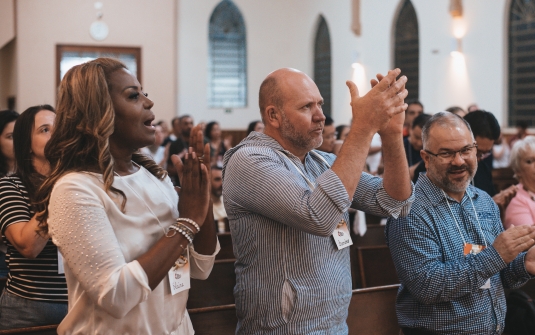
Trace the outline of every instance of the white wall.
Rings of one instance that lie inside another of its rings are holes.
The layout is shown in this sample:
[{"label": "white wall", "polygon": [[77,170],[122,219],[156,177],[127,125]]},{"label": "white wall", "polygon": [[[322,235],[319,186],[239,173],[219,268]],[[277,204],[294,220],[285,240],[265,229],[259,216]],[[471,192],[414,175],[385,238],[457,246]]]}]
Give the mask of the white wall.
[{"label": "white wall", "polygon": [[[313,41],[319,13],[325,16],[331,35],[332,61],[332,104],[333,116],[337,124],[348,122],[351,117],[348,92],[344,82],[352,77],[353,71],[354,51],[358,52],[358,59],[364,67],[366,76],[365,84],[359,87],[363,93],[368,90],[369,80],[377,73],[384,73],[392,67],[392,31],[400,0],[361,0],[362,35],[358,38],[350,30],[351,0],[234,0],[244,17],[247,32],[248,82],[248,108],[234,109],[231,114],[225,114],[223,109],[208,109],[207,98],[208,40],[208,24],[211,13],[219,1],[215,0],[194,1],[190,0],[178,0],[178,51],[178,114],[194,114],[196,121],[220,120],[223,128],[230,129],[244,128],[248,122],[259,118],[257,93],[261,82],[269,72],[281,67],[294,67],[312,75],[313,63]],[[499,121],[504,125],[506,100],[505,77],[505,20],[506,0],[478,0],[464,1],[464,17],[467,27],[466,35],[463,39],[464,65],[455,63],[450,53],[453,44],[452,21],[449,11],[450,0],[412,0],[418,16],[420,36],[420,98],[427,112],[434,113],[453,105],[458,105],[464,108],[475,101],[481,107],[494,113]]]},{"label": "white wall", "polygon": [[170,119],[176,113],[176,0],[125,0],[103,1],[103,21],[109,25],[109,35],[104,41],[98,42],[92,39],[89,34],[90,24],[95,21],[97,11],[94,7],[95,0],[17,0],[17,35],[16,39],[17,75],[17,108],[20,112],[32,105],[47,103],[56,104],[56,44],[63,44],[142,47],[142,84],[145,90],[155,102],[154,111],[157,118]]}]

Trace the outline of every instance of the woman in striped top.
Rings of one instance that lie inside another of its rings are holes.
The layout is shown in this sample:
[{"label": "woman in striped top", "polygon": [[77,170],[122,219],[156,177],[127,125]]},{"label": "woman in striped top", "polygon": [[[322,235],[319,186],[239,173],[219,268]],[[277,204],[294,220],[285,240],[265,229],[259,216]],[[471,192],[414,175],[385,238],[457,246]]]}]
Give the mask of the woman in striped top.
[{"label": "woman in striped top", "polygon": [[[13,129],[15,122],[19,115],[18,113],[12,110],[5,110],[0,112],[0,177],[6,176],[14,171],[14,166],[15,162],[13,146]],[[8,269],[5,260],[5,254],[7,250],[7,246],[0,240],[0,278],[5,279],[8,273]]]},{"label": "woman in striped top", "polygon": [[0,227],[3,239],[7,244],[6,260],[9,268],[8,282],[0,300],[0,329],[9,329],[59,323],[67,313],[67,288],[57,249],[48,236],[36,233],[38,226],[33,205],[33,201],[36,190],[49,173],[50,167],[44,155],[44,148],[49,138],[54,124],[55,112],[50,105],[29,107],[17,120],[13,132],[16,166],[16,174],[0,179]]}]

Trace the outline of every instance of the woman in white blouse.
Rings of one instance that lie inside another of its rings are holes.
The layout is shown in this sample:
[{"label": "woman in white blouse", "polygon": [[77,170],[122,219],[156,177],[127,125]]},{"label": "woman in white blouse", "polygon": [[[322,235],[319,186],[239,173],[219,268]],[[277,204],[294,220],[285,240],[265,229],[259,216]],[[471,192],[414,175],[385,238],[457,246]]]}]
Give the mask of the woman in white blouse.
[{"label": "woman in white blouse", "polygon": [[60,85],[57,108],[56,127],[44,152],[51,164],[51,173],[38,194],[42,202],[40,216],[43,231],[48,231],[64,258],[69,300],[68,314],[58,328],[58,334],[194,334],[186,309],[190,277],[204,279],[209,275],[219,248],[213,223],[209,192],[209,146],[203,147],[202,133],[199,127],[194,128],[190,142],[192,146],[183,165],[175,156],[174,163],[182,174],[182,187],[180,200],[167,175],[155,162],[136,152],[154,141],[152,102],[143,91],[138,81],[121,62],[108,58],[101,58],[72,68],[65,76]]}]

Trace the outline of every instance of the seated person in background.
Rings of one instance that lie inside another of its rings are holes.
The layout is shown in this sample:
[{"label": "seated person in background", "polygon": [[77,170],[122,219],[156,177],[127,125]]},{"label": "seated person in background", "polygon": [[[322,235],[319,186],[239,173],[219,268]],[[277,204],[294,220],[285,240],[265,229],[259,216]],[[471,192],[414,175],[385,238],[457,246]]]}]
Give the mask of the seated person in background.
[{"label": "seated person in background", "polygon": [[211,171],[211,199],[213,204],[213,208],[214,220],[216,224],[217,230],[220,234],[221,233],[229,231],[228,224],[228,220],[226,212],[224,206],[222,194],[222,168],[217,165],[213,165]]},{"label": "seated person in background", "polygon": [[506,210],[504,226],[507,228],[512,225],[535,225],[535,136],[528,136],[523,139],[516,142],[512,149],[511,156],[511,167],[515,173],[515,176],[519,182],[516,195],[511,201]]},{"label": "seated person in background", "polygon": [[141,148],[140,151],[143,154],[149,156],[153,160],[160,166],[165,167],[165,147],[161,146],[164,139],[164,135],[162,127],[158,125],[154,126],[155,130],[155,140],[154,144]]},{"label": "seated person in background", "polygon": [[253,121],[248,125],[247,134],[248,135],[253,131],[260,132],[261,134],[264,130],[264,125],[261,120],[256,120],[254,121]]},{"label": "seated person in background", "polygon": [[336,130],[334,126],[334,121],[330,116],[325,116],[324,128],[322,133],[323,141],[321,145],[316,149],[328,153],[333,153],[335,147],[336,137]]},{"label": "seated person in background", "polygon": [[422,160],[420,153],[422,149],[422,138],[421,140],[422,129],[425,124],[432,116],[428,114],[421,114],[415,118],[409,131],[409,136],[404,138],[404,147],[406,156],[409,166],[409,173],[412,180],[414,176],[414,172],[418,165]]},{"label": "seated person in background", "polygon": [[460,107],[456,106],[454,106],[447,108],[446,111],[460,116],[461,117],[463,117],[467,115],[468,113]]},{"label": "seated person in background", "polygon": [[445,112],[441,112],[434,115],[424,126],[422,156],[427,168],[427,174],[420,176],[416,185],[415,201],[407,218],[389,219],[386,229],[386,237],[401,284],[396,301],[397,316],[404,335],[435,334],[501,334],[504,327],[506,308],[504,288],[518,288],[535,276],[535,248],[531,248],[535,243],[535,227],[519,226],[503,231],[499,210],[489,195],[469,183],[478,168],[476,144],[468,123],[458,116]]},{"label": "seated person in background", "polygon": [[408,106],[406,111],[405,112],[404,129],[403,133],[403,137],[405,137],[409,135],[409,131],[413,122],[416,117],[424,112],[424,108],[422,103],[420,101],[416,100],[411,100],[407,101]]},{"label": "seated person in background", "polygon": [[335,128],[336,132],[336,139],[333,151],[334,155],[338,155],[343,143],[345,140],[348,134],[349,134],[350,128],[348,125],[340,125]]},{"label": "seated person in background", "polygon": [[527,121],[521,120],[517,120],[516,125],[517,133],[510,138],[510,142],[509,143],[512,149],[512,146],[513,148],[515,142],[521,139],[522,139],[528,135],[527,131],[528,125]]}]

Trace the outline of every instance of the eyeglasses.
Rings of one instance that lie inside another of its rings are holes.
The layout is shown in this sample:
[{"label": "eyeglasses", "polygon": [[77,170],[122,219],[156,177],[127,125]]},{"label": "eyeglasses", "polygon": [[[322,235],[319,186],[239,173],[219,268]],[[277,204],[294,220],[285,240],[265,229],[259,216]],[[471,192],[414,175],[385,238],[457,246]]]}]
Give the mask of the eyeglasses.
[{"label": "eyeglasses", "polygon": [[477,144],[473,144],[465,147],[461,149],[456,151],[453,150],[449,151],[443,151],[436,154],[431,152],[427,150],[423,150],[427,153],[433,156],[441,158],[441,159],[447,161],[445,160],[453,161],[455,158],[457,153],[459,153],[460,157],[464,160],[470,158],[473,153],[474,149],[478,148],[477,147]]}]

